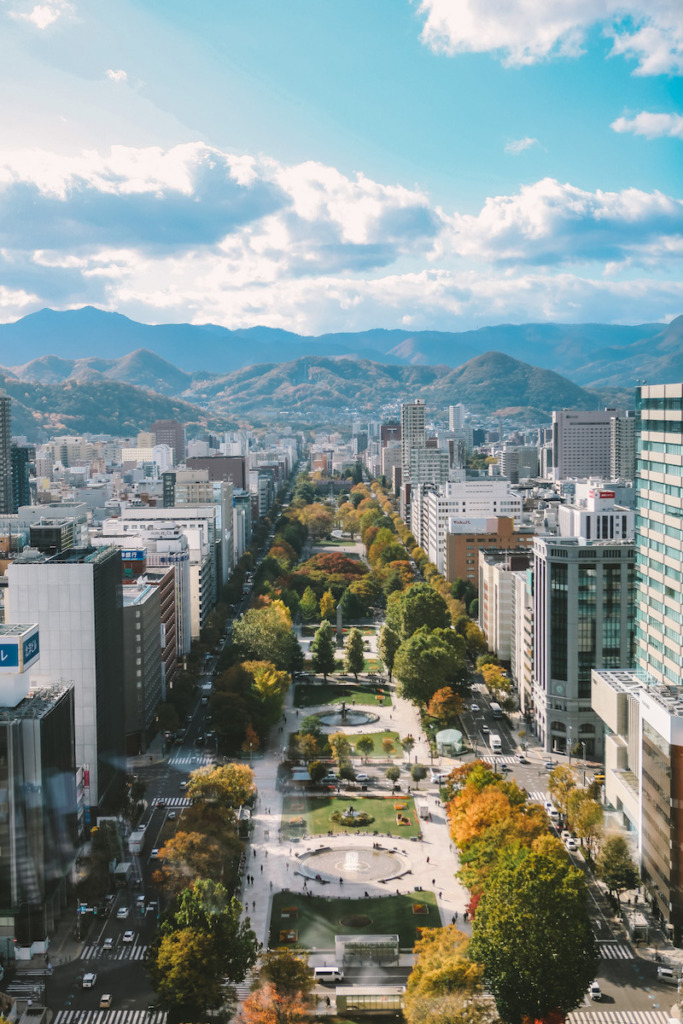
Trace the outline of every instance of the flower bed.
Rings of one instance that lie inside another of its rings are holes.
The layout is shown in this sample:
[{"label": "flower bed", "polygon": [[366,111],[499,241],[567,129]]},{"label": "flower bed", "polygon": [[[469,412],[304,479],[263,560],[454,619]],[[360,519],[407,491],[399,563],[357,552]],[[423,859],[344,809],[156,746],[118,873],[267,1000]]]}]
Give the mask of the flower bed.
[{"label": "flower bed", "polygon": [[359,828],[368,826],[374,822],[374,817],[366,812],[361,811],[359,812],[348,810],[346,811],[336,811],[330,816],[330,820],[336,823],[349,827]]}]

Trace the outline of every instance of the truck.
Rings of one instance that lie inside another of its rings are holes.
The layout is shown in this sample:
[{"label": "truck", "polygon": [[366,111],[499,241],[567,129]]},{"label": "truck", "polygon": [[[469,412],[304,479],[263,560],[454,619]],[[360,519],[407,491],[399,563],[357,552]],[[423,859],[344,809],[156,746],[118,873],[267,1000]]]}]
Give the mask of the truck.
[{"label": "truck", "polygon": [[501,737],[497,734],[491,733],[489,735],[489,742],[490,748],[493,754],[500,754],[502,751]]},{"label": "truck", "polygon": [[490,710],[494,719],[502,719],[503,713],[501,706],[496,702],[492,701],[490,704]]},{"label": "truck", "polygon": [[144,830],[139,830],[131,833],[128,839],[128,845],[129,853],[133,855],[138,855],[143,852],[145,843],[145,836],[146,834]]},{"label": "truck", "polygon": [[133,867],[131,862],[121,862],[114,868],[114,877],[117,888],[125,888],[132,876],[133,872]]}]

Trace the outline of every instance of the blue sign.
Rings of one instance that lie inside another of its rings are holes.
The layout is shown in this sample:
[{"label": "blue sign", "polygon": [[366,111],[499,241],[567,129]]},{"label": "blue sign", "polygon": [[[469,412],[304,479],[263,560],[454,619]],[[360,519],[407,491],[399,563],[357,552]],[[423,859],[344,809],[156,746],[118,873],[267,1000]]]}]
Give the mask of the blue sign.
[{"label": "blue sign", "polygon": [[17,642],[11,644],[5,643],[0,643],[0,668],[10,668],[14,667],[18,668],[19,664],[19,650]]},{"label": "blue sign", "polygon": [[121,559],[124,561],[141,561],[145,559],[146,555],[146,549],[121,549]]},{"label": "blue sign", "polygon": [[39,655],[39,635],[37,632],[24,641],[23,646],[23,662],[25,666]]}]

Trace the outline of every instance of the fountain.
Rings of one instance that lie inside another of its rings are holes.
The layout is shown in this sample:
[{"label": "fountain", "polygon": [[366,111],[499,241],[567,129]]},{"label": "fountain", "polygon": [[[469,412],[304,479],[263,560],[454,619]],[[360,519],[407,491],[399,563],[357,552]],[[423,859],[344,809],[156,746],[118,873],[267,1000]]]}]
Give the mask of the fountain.
[{"label": "fountain", "polygon": [[299,854],[300,871],[311,878],[319,878],[336,882],[340,877],[349,882],[366,882],[395,877],[405,872],[409,866],[407,858],[399,852],[381,848],[377,845],[369,848],[343,846],[335,849],[329,847]]},{"label": "fountain", "polygon": [[339,710],[333,710],[321,712],[317,716],[323,725],[328,726],[345,726],[350,727],[366,725],[375,722],[379,720],[379,716],[371,712],[354,709],[348,709],[344,700]]},{"label": "fountain", "polygon": [[360,869],[360,860],[358,850],[347,850],[344,861],[344,871],[348,874],[357,874]]}]

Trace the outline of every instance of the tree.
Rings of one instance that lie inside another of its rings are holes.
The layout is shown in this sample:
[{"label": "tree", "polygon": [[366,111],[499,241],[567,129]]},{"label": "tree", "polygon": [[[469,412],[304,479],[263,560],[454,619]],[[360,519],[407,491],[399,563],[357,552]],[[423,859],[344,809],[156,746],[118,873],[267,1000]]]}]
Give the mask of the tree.
[{"label": "tree", "polygon": [[419,582],[397,597],[387,609],[387,622],[399,635],[404,642],[423,626],[433,629],[450,627],[451,619],[445,600],[428,584]]},{"label": "tree", "polygon": [[432,697],[427,707],[427,715],[440,723],[450,723],[460,715],[464,711],[465,703],[462,697],[454,692],[451,687],[441,687]]},{"label": "tree", "polygon": [[260,741],[258,735],[251,724],[252,723],[248,723],[246,730],[245,738],[241,746],[242,751],[251,755],[255,749],[257,751],[260,746]]},{"label": "tree", "polygon": [[410,734],[409,734],[401,739],[401,744],[403,748],[407,755],[407,759],[410,760],[410,755],[415,745],[416,741],[414,737]]},{"label": "tree", "polygon": [[400,681],[402,696],[418,704],[426,705],[443,684],[459,674],[464,667],[463,661],[453,646],[434,633],[428,627],[423,626],[401,644],[395,659],[395,672]]},{"label": "tree", "polygon": [[507,1024],[521,1024],[525,1019],[542,1020],[555,1013],[563,1017],[580,1004],[597,968],[599,956],[587,911],[586,883],[581,872],[566,861],[541,853],[517,848],[502,856],[488,881],[476,913],[470,952],[473,959],[483,965],[486,986],[495,998],[500,1016]]},{"label": "tree", "polygon": [[314,541],[318,541],[329,535],[334,523],[334,514],[331,508],[320,503],[314,502],[302,508],[298,511],[298,515],[301,522],[307,527],[309,534]]},{"label": "tree", "polygon": [[300,733],[298,734],[297,747],[302,757],[307,761],[309,761],[316,757],[320,752],[319,738],[315,735],[310,733]]},{"label": "tree", "polygon": [[324,621],[316,632],[310,647],[313,668],[316,673],[322,673],[326,682],[327,675],[333,672],[335,667],[335,652],[333,631],[329,621]]},{"label": "tree", "polygon": [[259,972],[259,981],[273,985],[279,995],[285,995],[292,996],[298,994],[306,996],[312,991],[314,984],[313,975],[310,968],[308,954],[302,951],[296,951],[284,947],[272,950],[267,950],[262,953]]},{"label": "tree", "polygon": [[196,1020],[210,1007],[222,1007],[224,1000],[219,960],[214,948],[211,936],[205,932],[190,928],[182,928],[163,935],[157,948],[152,947],[149,963],[150,977],[160,1005],[165,1009],[172,1009],[181,1014],[179,1019]]},{"label": "tree", "polygon": [[359,671],[363,671],[365,661],[363,636],[359,629],[355,628],[350,630],[345,647],[344,667],[346,672],[352,673],[357,681]]},{"label": "tree", "polygon": [[469,939],[454,924],[439,928],[422,929],[421,935],[414,947],[415,964],[407,980],[406,995],[406,1018],[409,1023],[413,1020],[418,1003],[435,996],[445,996],[457,992],[472,994],[480,990],[483,968],[468,956]]},{"label": "tree", "polygon": [[369,755],[374,751],[374,741],[370,735],[361,735],[355,743],[355,750],[360,753],[365,761]]},{"label": "tree", "polygon": [[311,761],[308,766],[309,775],[314,785],[319,785],[328,772],[328,768],[327,765],[320,761]]},{"label": "tree", "polygon": [[273,985],[265,985],[254,992],[243,1001],[238,1019],[245,1024],[305,1024],[308,1014],[307,1004],[300,994],[280,994]]},{"label": "tree", "polygon": [[225,863],[223,851],[219,843],[201,833],[179,830],[167,840],[160,852],[160,857],[164,863],[163,872],[167,884],[173,892],[178,892],[198,878],[222,881]]},{"label": "tree", "polygon": [[600,833],[603,820],[603,811],[599,803],[592,798],[586,790],[576,789],[570,795],[568,799],[568,817],[570,828],[580,836],[582,844],[585,838],[587,841],[589,857],[592,853],[593,845]]},{"label": "tree", "polygon": [[395,765],[391,765],[390,767],[386,769],[385,776],[391,781],[393,786],[397,783],[400,777],[400,771],[399,767]]},{"label": "tree", "polygon": [[265,607],[258,609],[250,609],[233,624],[233,643],[241,661],[250,660],[272,662],[277,669],[292,671],[291,620],[290,613],[282,601],[276,600]]},{"label": "tree", "polygon": [[411,776],[417,787],[419,787],[419,782],[423,780],[427,774],[427,770],[423,765],[419,764],[413,764],[411,768]]},{"label": "tree", "polygon": [[640,884],[639,876],[635,863],[631,857],[627,842],[622,836],[614,835],[608,836],[603,844],[596,863],[597,876],[607,885],[609,891],[616,893],[618,898],[622,891],[635,888]]},{"label": "tree", "polygon": [[348,759],[351,749],[351,744],[347,735],[341,731],[328,736],[329,743],[334,756],[337,761],[340,769],[344,761]]},{"label": "tree", "polygon": [[548,782],[548,790],[552,799],[556,806],[563,815],[567,817],[568,811],[568,803],[570,795],[576,788],[576,779],[573,771],[569,766],[563,765],[558,765],[551,771]]},{"label": "tree", "polygon": [[385,737],[382,741],[382,745],[384,752],[387,757],[392,757],[395,750],[395,745],[393,740],[389,737]]},{"label": "tree", "polygon": [[311,621],[318,615],[318,601],[315,593],[309,584],[304,591],[299,604],[299,609],[304,621]]},{"label": "tree", "polygon": [[332,592],[328,589],[323,595],[320,602],[320,616],[322,620],[327,620],[331,622],[336,612],[336,605]]},{"label": "tree", "polygon": [[356,781],[356,773],[353,766],[350,762],[346,761],[339,765],[339,777],[346,781],[352,782]]},{"label": "tree", "polygon": [[391,680],[396,652],[398,651],[400,644],[400,636],[385,622],[379,630],[377,650],[379,657],[387,669],[389,680]]},{"label": "tree", "polygon": [[191,773],[185,794],[193,801],[213,801],[226,808],[235,809],[247,803],[256,793],[253,772],[249,766],[236,764],[229,764],[217,767],[206,766]]}]

